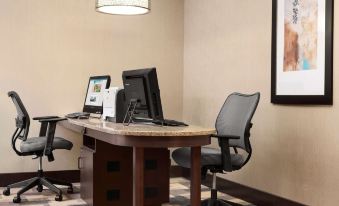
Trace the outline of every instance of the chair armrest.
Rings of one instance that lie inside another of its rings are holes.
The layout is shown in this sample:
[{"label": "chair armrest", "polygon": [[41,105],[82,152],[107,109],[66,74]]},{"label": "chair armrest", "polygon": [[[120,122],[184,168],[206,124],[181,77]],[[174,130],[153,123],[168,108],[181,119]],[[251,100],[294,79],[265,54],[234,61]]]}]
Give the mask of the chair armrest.
[{"label": "chair armrest", "polygon": [[46,136],[47,138],[46,144],[44,150],[44,155],[48,157],[48,160],[49,162],[54,161],[53,149],[53,145],[55,132],[57,122],[65,120],[67,120],[67,118],[62,118],[56,117],[58,118],[40,119],[39,122],[41,122],[40,136]]},{"label": "chair armrest", "polygon": [[41,123],[45,122],[48,122],[49,123],[63,121],[68,119],[66,118],[62,118],[58,117],[58,118],[44,119],[39,120],[39,122],[43,122]]},{"label": "chair armrest", "polygon": [[42,120],[47,120],[51,119],[60,118],[57,116],[43,116],[39,117],[34,117],[33,120],[39,120],[39,121],[41,124],[39,136],[42,137],[42,136],[46,136],[47,132],[46,134],[47,130],[47,127],[49,123],[49,121],[44,121]]},{"label": "chair armrest", "polygon": [[215,137],[223,139],[240,139],[240,136],[230,135],[222,135],[212,134],[211,137]]},{"label": "chair armrest", "polygon": [[223,170],[227,172],[232,172],[233,170],[231,159],[231,154],[229,144],[229,139],[223,139],[219,140],[219,146],[221,147],[222,161],[223,166]]},{"label": "chair armrest", "polygon": [[[49,122],[41,122],[44,124],[48,125],[48,127],[46,133],[46,137],[47,139],[44,150],[44,155],[48,157],[48,160],[49,162],[54,161],[54,157],[52,151],[53,153],[53,144],[55,132],[57,122],[53,121]],[[41,120],[39,121],[43,121],[45,120]],[[48,120],[47,118],[46,121]]]},{"label": "chair armrest", "polygon": [[230,135],[222,135],[214,134],[210,136],[218,138],[219,142],[219,145],[221,149],[222,158],[223,170],[227,172],[229,172],[233,171],[233,169],[231,159],[231,155],[229,141],[231,140],[240,139],[240,136]]},{"label": "chair armrest", "polygon": [[49,119],[42,119],[38,121],[42,123],[42,125],[48,125],[47,129],[46,134],[47,139],[44,151],[44,155],[48,157],[48,160],[49,162],[54,161],[53,150],[53,144],[56,127],[58,121],[68,120],[66,119],[68,118],[53,118]]},{"label": "chair armrest", "polygon": [[46,119],[59,118],[58,116],[42,116],[40,117],[34,117],[33,120],[41,120]]}]

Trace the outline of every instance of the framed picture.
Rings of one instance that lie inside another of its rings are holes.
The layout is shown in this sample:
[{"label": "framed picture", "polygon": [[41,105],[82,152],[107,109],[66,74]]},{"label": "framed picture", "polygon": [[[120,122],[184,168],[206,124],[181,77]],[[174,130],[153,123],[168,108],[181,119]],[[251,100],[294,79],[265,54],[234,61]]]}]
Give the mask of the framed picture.
[{"label": "framed picture", "polygon": [[273,0],[272,38],[271,97],[271,102],[278,104],[317,104],[332,105],[333,99],[332,77],[333,65],[333,0]]}]

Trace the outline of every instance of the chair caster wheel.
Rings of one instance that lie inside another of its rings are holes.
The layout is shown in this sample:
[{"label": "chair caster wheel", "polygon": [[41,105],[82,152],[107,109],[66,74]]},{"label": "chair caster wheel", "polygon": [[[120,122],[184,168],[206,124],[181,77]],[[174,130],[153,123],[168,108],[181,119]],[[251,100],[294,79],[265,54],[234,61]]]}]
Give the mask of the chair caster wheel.
[{"label": "chair caster wheel", "polygon": [[69,194],[73,194],[73,187],[68,187],[67,192]]},{"label": "chair caster wheel", "polygon": [[10,194],[10,188],[6,188],[3,192],[4,197],[5,196],[9,196]]},{"label": "chair caster wheel", "polygon": [[62,195],[58,195],[55,197],[55,201],[62,201],[63,199]]},{"label": "chair caster wheel", "polygon": [[20,196],[17,196],[13,198],[13,203],[20,203],[21,201],[21,200]]},{"label": "chair caster wheel", "polygon": [[37,190],[40,194],[43,190],[43,186],[42,185],[38,185],[37,188]]}]

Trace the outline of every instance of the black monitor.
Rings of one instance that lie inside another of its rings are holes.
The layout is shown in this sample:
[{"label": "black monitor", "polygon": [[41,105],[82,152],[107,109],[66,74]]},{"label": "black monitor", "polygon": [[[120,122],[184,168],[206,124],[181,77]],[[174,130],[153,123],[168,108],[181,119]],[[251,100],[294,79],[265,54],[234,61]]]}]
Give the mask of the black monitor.
[{"label": "black monitor", "polygon": [[93,113],[98,114],[102,114],[103,108],[103,90],[109,88],[111,80],[109,75],[105,76],[96,76],[90,77],[88,85],[87,92],[84,104],[83,112]]},{"label": "black monitor", "polygon": [[156,68],[150,68],[146,69],[143,69],[124,71],[122,76],[125,92],[126,100],[126,104],[130,104],[132,101],[136,102],[133,116],[134,120],[143,120],[147,119],[154,120],[163,120],[163,114],[159,88],[157,76]]}]

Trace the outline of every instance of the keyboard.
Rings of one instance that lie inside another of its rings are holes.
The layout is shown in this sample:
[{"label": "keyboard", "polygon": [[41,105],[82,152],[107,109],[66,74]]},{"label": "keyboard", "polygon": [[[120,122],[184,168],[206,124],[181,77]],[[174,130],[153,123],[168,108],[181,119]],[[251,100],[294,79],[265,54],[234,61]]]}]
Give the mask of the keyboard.
[{"label": "keyboard", "polygon": [[154,120],[152,121],[154,124],[166,126],[188,126],[188,124],[186,124],[186,123],[174,120],[165,119],[163,120]]},{"label": "keyboard", "polygon": [[74,112],[76,113],[71,113],[64,116],[67,118],[76,119],[74,118],[84,119],[88,119],[90,115],[90,113],[86,112]]}]

